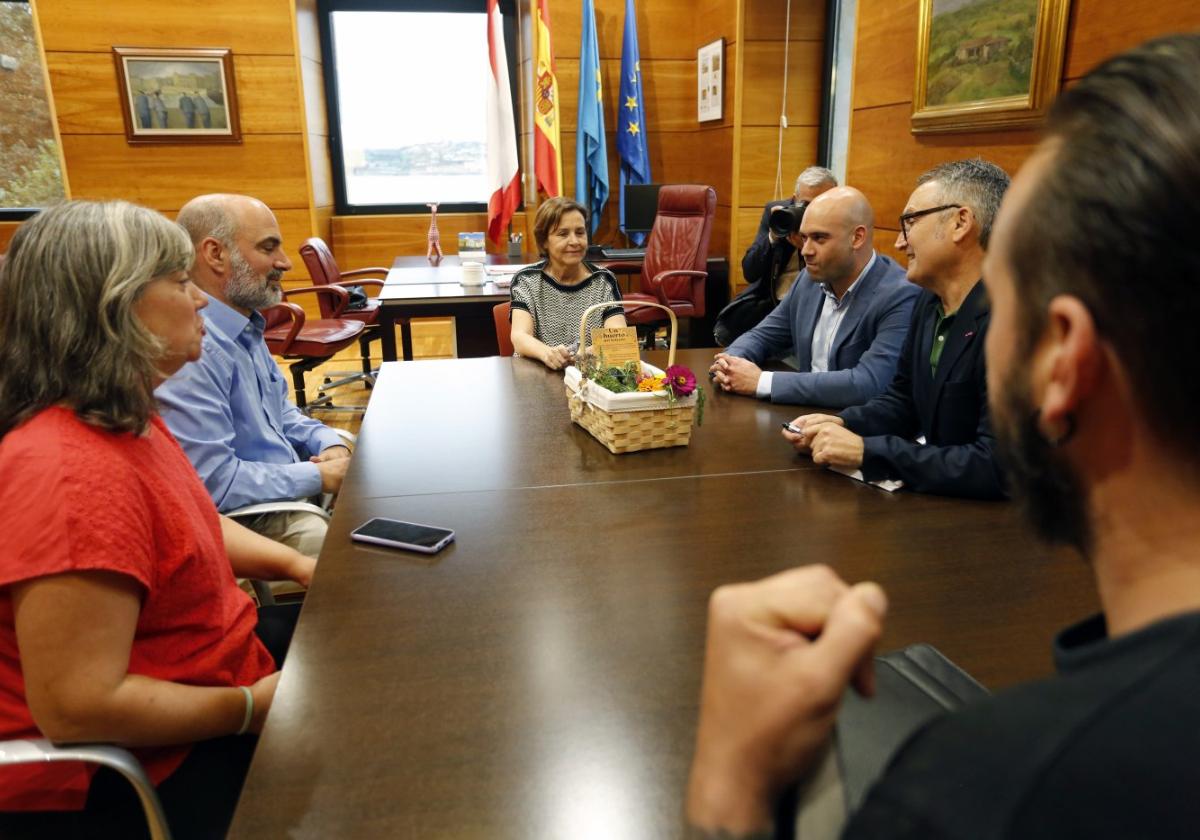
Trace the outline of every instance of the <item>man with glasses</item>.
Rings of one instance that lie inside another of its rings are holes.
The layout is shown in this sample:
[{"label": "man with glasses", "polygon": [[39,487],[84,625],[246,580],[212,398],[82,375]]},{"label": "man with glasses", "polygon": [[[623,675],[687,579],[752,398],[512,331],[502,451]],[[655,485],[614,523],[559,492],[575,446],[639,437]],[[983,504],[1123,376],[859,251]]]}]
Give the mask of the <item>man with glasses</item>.
[{"label": "man with glasses", "polygon": [[986,161],[975,159],[940,164],[922,175],[902,214],[896,246],[907,253],[907,279],[924,290],[917,300],[896,375],[885,392],[864,405],[842,411],[839,415],[809,414],[792,421],[800,433],[782,432],[798,451],[811,452],[814,462],[850,472],[868,481],[894,480],[917,492],[990,499],[1004,497],[1003,478],[993,456],[994,441],[987,413],[987,393],[983,346],[990,315],[987,297],[981,282],[983,261],[992,223],[1010,179],[1002,169]]},{"label": "man with glasses", "polygon": [[[1053,645],[1058,676],[1012,689],[930,722],[903,745],[840,836],[850,838],[1194,838],[1200,821],[1200,728],[1195,720],[1200,686],[1200,453],[1197,448],[1200,360],[1189,325],[1200,316],[1200,247],[1193,231],[1200,197],[1200,33],[1163,38],[1108,60],[1062,92],[1047,118],[1046,137],[1023,166],[1001,211],[985,274],[994,317],[987,339],[992,411],[1015,497],[1041,538],[1076,547],[1093,573],[1103,612],[1062,631]],[[882,633],[888,600],[875,583],[845,584],[828,570],[810,566],[752,584],[720,589],[711,602],[701,714],[688,801],[689,839],[770,837],[774,796],[811,766],[828,733],[847,683],[871,693],[871,651]],[[1153,277],[1155,296],[1131,293],[1130,282]],[[924,607],[896,600],[894,611]]]}]

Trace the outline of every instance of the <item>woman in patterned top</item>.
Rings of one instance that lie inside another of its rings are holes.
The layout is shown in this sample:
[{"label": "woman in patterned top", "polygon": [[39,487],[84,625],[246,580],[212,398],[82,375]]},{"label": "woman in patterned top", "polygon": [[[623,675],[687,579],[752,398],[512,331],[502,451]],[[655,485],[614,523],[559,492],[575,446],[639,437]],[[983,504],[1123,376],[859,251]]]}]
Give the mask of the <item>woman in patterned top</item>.
[{"label": "woman in patterned top", "polygon": [[[512,344],[517,354],[539,360],[554,371],[569,365],[579,338],[578,326],[584,311],[594,304],[621,299],[614,275],[606,269],[596,267],[583,260],[588,242],[586,209],[574,201],[561,197],[548,199],[539,207],[534,224],[535,241],[545,260],[516,274],[511,287],[512,306],[510,314]],[[621,306],[615,305],[589,315],[589,327],[625,327],[626,323]]]}]

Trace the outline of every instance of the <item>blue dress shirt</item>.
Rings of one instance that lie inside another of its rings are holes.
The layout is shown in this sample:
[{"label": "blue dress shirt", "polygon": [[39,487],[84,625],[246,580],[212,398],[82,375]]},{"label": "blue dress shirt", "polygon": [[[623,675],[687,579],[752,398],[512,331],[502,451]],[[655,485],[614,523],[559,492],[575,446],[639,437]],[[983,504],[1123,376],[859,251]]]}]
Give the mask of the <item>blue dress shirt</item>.
[{"label": "blue dress shirt", "polygon": [[187,364],[156,390],[161,415],[191,461],[220,511],[228,511],[256,503],[309,497],[321,492],[321,477],[317,466],[306,459],[333,445],[344,445],[336,432],[300,412],[289,398],[289,387],[270,354],[263,337],[265,321],[256,310],[249,318],[208,295],[209,304],[202,312],[206,328],[200,361]]}]

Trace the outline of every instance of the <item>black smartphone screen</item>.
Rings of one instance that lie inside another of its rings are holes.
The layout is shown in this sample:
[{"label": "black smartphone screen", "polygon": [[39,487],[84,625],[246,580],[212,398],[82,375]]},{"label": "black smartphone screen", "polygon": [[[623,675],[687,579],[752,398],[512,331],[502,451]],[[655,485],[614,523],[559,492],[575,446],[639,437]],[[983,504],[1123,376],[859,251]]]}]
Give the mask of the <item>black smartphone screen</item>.
[{"label": "black smartphone screen", "polygon": [[431,548],[452,534],[450,530],[436,527],[382,518],[375,518],[356,529],[353,533],[359,535]]}]

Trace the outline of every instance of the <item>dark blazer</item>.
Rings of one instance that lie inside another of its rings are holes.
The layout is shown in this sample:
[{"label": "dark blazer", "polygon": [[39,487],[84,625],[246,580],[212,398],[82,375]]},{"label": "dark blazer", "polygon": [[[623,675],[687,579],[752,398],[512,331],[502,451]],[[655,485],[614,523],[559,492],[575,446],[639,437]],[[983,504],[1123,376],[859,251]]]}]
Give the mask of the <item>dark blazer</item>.
[{"label": "dark blazer", "polygon": [[826,298],[823,288],[803,271],[779,305],[756,326],[735,340],[725,352],[762,365],[770,359],[794,355],[798,372],[782,371],[772,373],[771,401],[776,403],[836,407],[860,405],[883,391],[893,379],[911,320],[911,311],[919,289],[906,281],[904,270],[886,256],[877,254],[875,263],[852,290],[848,308],[831,345],[827,372],[811,372],[811,348],[813,335]]},{"label": "dark blazer", "polygon": [[773,301],[775,279],[796,250],[786,239],[781,239],[772,244],[769,238],[769,215],[775,207],[794,205],[791,198],[769,202],[765,205],[756,237],[744,256],[742,262],[743,277],[752,285],[739,296],[750,294],[760,294]]},{"label": "dark blazer", "polygon": [[[937,315],[938,297],[926,290],[917,299],[896,375],[885,392],[864,405],[840,412],[848,429],[864,437],[863,476],[868,480],[901,479],[909,489],[921,492],[986,499],[1003,498],[1006,492],[1001,472],[994,456],[994,441],[988,414],[984,341],[991,313],[982,282],[976,283],[956,314],[939,362],[936,379],[931,374],[929,361]],[[923,445],[915,441],[923,434],[927,442]]]}]

